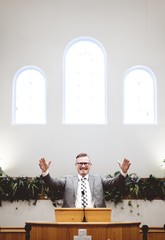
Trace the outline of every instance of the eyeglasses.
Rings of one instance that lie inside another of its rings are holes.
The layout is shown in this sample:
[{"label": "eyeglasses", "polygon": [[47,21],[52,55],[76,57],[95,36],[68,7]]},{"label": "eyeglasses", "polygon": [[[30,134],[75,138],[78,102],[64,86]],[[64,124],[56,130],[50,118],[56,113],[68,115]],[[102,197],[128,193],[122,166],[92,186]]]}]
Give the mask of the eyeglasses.
[{"label": "eyeglasses", "polygon": [[87,166],[91,163],[87,162],[77,162],[76,164],[80,166],[84,166],[82,165]]}]

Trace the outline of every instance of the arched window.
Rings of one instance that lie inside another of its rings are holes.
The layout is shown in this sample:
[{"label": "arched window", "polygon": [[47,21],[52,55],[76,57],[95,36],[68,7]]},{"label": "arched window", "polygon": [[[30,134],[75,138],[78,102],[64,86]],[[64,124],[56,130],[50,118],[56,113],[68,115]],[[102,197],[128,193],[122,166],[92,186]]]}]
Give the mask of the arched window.
[{"label": "arched window", "polygon": [[37,67],[33,66],[26,66],[17,71],[14,78],[13,93],[13,123],[16,124],[45,124],[46,122],[46,83],[45,76],[41,69]]},{"label": "arched window", "polygon": [[64,55],[64,115],[63,122],[66,124],[107,124],[106,113],[106,56],[105,51],[103,47],[99,42],[92,38],[83,37],[74,40],[67,46]]},{"label": "arched window", "polygon": [[128,71],[125,76],[124,81],[124,123],[127,124],[156,124],[157,120],[156,115],[156,79],[154,73],[148,68],[144,66],[135,66],[128,70]]}]

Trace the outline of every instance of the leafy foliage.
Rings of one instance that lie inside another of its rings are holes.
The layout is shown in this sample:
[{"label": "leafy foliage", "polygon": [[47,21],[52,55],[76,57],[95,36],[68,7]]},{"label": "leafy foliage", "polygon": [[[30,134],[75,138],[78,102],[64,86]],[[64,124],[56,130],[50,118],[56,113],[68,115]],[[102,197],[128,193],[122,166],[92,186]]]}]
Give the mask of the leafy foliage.
[{"label": "leafy foliage", "polygon": [[123,201],[123,199],[142,199],[151,201],[155,199],[158,199],[165,200],[165,179],[163,179],[157,178],[152,175],[151,175],[147,178],[140,178],[135,174],[131,174],[126,178],[125,183],[125,185],[120,188],[121,189],[115,188],[110,191],[106,191],[105,194],[105,199],[108,201],[114,202],[116,204]]},{"label": "leafy foliage", "polygon": [[[32,178],[28,177],[13,177],[5,176],[0,178],[0,206],[2,205],[2,201],[10,201],[10,202],[22,200],[23,201],[30,201],[34,200],[34,206],[39,198],[44,199],[50,198],[54,206],[61,205],[60,201],[63,197],[63,192],[53,192],[46,186],[41,177],[36,177]],[[165,200],[165,179],[156,178],[152,174],[147,178],[138,178],[136,174],[130,174],[125,181],[125,185],[118,188],[114,188],[109,191],[105,191],[105,200],[113,202],[117,204],[123,201],[123,199],[142,199],[151,201],[155,199],[160,199]],[[108,178],[113,176],[109,175]],[[113,175],[115,176],[118,172]]]},{"label": "leafy foliage", "polygon": [[22,201],[27,200],[25,201],[35,200],[34,204],[38,198],[38,194],[41,193],[43,188],[44,184],[41,178],[39,177],[34,178],[26,177],[22,177],[14,178],[7,176],[0,178],[0,203],[1,205],[2,201],[10,201],[10,202],[22,200]]},{"label": "leafy foliage", "polygon": [[164,179],[160,179],[153,177],[155,176],[150,175],[149,178],[144,179],[140,179],[139,183],[140,187],[141,197],[145,199],[145,200],[149,200],[152,201],[152,200],[160,198],[160,199],[165,200],[165,181]]}]

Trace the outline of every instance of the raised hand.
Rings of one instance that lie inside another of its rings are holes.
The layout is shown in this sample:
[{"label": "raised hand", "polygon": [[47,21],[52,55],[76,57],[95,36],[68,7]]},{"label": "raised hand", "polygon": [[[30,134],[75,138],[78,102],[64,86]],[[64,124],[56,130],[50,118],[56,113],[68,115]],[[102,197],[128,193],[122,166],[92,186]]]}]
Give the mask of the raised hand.
[{"label": "raised hand", "polygon": [[119,166],[123,173],[127,173],[128,170],[131,164],[130,160],[126,159],[128,158],[123,158],[125,159],[121,162],[118,161]]},{"label": "raised hand", "polygon": [[41,158],[39,161],[39,165],[42,171],[42,172],[46,172],[48,170],[51,163],[51,160],[47,161],[46,162],[45,158]]}]

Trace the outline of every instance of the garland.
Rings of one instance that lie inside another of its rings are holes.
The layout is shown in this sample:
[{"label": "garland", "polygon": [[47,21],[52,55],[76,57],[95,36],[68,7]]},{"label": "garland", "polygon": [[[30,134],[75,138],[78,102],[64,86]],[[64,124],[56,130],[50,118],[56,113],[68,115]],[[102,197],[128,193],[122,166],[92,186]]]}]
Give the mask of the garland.
[{"label": "garland", "polygon": [[[61,205],[60,199],[61,201],[64,195],[60,192],[53,192],[46,186],[41,177],[33,177],[35,178],[27,177],[13,177],[5,176],[0,178],[0,206],[2,206],[2,201],[9,201],[11,202],[16,201],[20,201],[20,200],[29,202],[33,201],[34,206],[38,199],[51,199],[54,206]],[[157,178],[151,175],[147,178],[138,178],[136,174],[131,174],[126,178],[124,187],[118,188],[114,188],[109,191],[104,191],[105,199],[106,201],[110,201],[115,203],[116,205],[121,202],[125,199],[140,199],[152,201],[152,200],[157,199],[165,200],[165,178]],[[108,174],[107,178],[112,178],[112,176]],[[114,174],[114,176],[119,173],[118,172]]]}]

